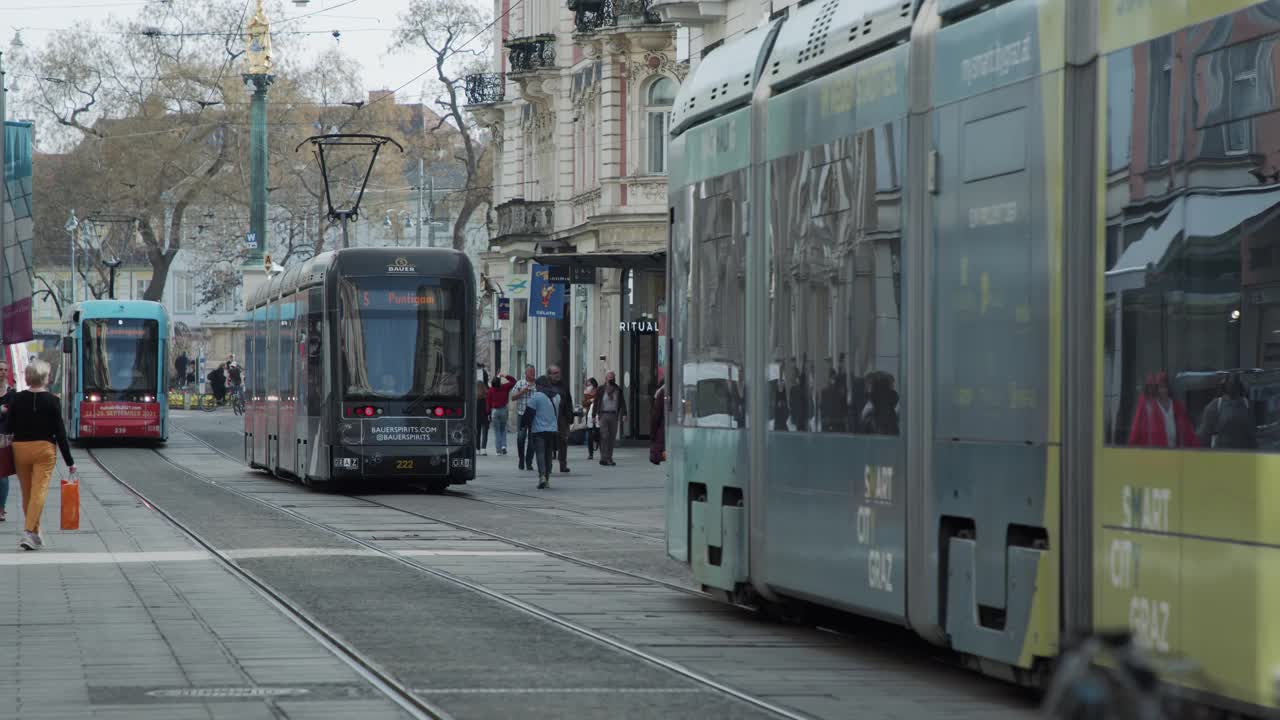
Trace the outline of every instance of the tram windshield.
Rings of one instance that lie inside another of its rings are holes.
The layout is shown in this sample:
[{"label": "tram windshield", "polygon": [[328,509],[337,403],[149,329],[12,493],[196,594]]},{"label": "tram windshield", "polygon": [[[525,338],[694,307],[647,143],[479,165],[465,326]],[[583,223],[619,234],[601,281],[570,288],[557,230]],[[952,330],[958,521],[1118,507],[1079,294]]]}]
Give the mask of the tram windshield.
[{"label": "tram windshield", "polygon": [[153,396],[157,394],[159,343],[158,321],[154,320],[101,318],[85,320],[83,324],[84,392],[103,395],[106,400],[117,394],[141,394]]},{"label": "tram windshield", "polygon": [[464,306],[461,283],[454,279],[415,277],[344,277],[339,282],[341,321],[342,377],[346,397],[353,399],[459,398],[463,396],[463,330]]}]

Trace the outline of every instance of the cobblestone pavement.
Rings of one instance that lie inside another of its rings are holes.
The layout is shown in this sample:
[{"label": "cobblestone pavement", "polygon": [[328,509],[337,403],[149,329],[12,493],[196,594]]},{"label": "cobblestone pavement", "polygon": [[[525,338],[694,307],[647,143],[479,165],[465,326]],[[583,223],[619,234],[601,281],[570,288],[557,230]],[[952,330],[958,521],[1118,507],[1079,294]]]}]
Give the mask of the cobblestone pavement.
[{"label": "cobblestone pavement", "polygon": [[28,553],[17,548],[22,516],[15,478],[0,548],[0,686],[0,719],[117,718],[124,720],[179,720],[187,718],[394,718],[409,717],[298,625],[280,613],[254,589],[241,582],[210,555],[77,452],[81,473],[81,528],[76,531],[59,531],[60,492],[54,487],[44,517],[47,549]]},{"label": "cobblestone pavement", "polygon": [[[570,474],[553,474],[551,490],[536,491],[532,475],[516,470],[514,455],[480,457],[477,480],[444,496],[389,491],[353,498],[313,493],[298,486],[246,471],[238,463],[193,443],[178,443],[166,452],[173,461],[189,465],[210,480],[382,548],[412,556],[415,563],[504,594],[584,628],[694,670],[799,713],[829,718],[1030,718],[1035,712],[1026,692],[935,661],[934,652],[905,633],[871,631],[857,637],[770,623],[671,586],[693,588],[686,567],[666,557],[663,528],[663,475],[639,448],[619,450],[616,467],[605,468],[586,460],[584,447],[570,447]],[[234,457],[243,443],[234,416],[198,415],[181,422],[202,440]],[[562,555],[602,567],[569,562]],[[450,555],[448,551],[466,548],[471,553]]]}]

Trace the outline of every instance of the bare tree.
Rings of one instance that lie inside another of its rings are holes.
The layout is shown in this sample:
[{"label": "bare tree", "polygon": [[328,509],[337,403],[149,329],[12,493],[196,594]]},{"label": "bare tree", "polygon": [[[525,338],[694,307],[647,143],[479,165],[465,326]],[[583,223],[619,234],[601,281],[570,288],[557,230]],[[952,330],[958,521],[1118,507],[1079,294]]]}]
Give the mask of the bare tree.
[{"label": "bare tree", "polygon": [[484,148],[475,136],[473,122],[464,110],[465,103],[464,84],[465,76],[483,65],[482,59],[488,56],[489,41],[488,20],[474,5],[464,0],[412,0],[407,11],[399,16],[400,24],[395,36],[395,49],[425,49],[431,56],[431,70],[438,93],[435,104],[441,111],[437,125],[428,130],[427,137],[433,139],[444,126],[450,125],[456,130],[454,159],[461,164],[465,173],[465,186],[456,196],[457,210],[452,231],[452,246],[462,251],[466,245],[466,228],[476,210],[491,203],[491,183],[485,171]]},{"label": "bare tree", "polygon": [[45,135],[97,165],[96,209],[135,215],[138,232],[129,234],[127,253],[140,250],[154,269],[144,299],[161,300],[173,260],[183,247],[185,214],[219,184],[232,184],[237,166],[247,163],[247,94],[239,77],[247,6],[238,0],[170,0],[158,6],[147,5],[144,18],[108,21],[105,27],[82,24],[54,33],[46,46],[23,58],[20,69],[39,80],[24,90],[26,103],[35,109]]}]

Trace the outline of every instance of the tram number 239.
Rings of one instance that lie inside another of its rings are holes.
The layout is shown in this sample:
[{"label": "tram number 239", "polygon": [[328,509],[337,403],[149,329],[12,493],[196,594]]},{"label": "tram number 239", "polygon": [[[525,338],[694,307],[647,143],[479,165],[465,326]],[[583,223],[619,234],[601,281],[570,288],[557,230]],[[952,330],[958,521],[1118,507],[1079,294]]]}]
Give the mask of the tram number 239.
[{"label": "tram number 239", "polygon": [[415,467],[415,461],[411,459],[401,459],[395,461],[395,470],[413,470]]}]

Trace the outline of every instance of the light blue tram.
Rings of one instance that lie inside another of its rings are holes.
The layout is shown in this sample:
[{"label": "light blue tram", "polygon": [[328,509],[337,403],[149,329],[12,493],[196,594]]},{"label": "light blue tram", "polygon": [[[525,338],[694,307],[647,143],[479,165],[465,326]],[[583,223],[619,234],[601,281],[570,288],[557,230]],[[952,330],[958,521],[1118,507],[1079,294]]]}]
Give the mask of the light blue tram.
[{"label": "light blue tram", "polygon": [[170,330],[167,311],[161,303],[148,301],[94,300],[74,304],[64,315],[62,399],[65,425],[70,439],[137,439],[168,440],[168,415],[167,376]]},{"label": "light blue tram", "polygon": [[[1280,596],[1280,524],[1274,521],[1280,461],[1273,444],[1280,276],[1273,268],[1280,213],[1280,74],[1280,0],[887,0],[869,14],[862,0],[813,0],[701,57],[672,108],[671,173],[668,549],[708,592],[764,608],[811,603],[904,625],[992,674],[1038,683],[1069,634],[1124,627],[1152,652],[1192,657],[1205,673],[1173,681],[1193,695],[1245,713],[1274,712],[1280,703],[1280,638],[1272,610]],[[1221,407],[1241,407],[1232,435],[1214,429]]]}]

